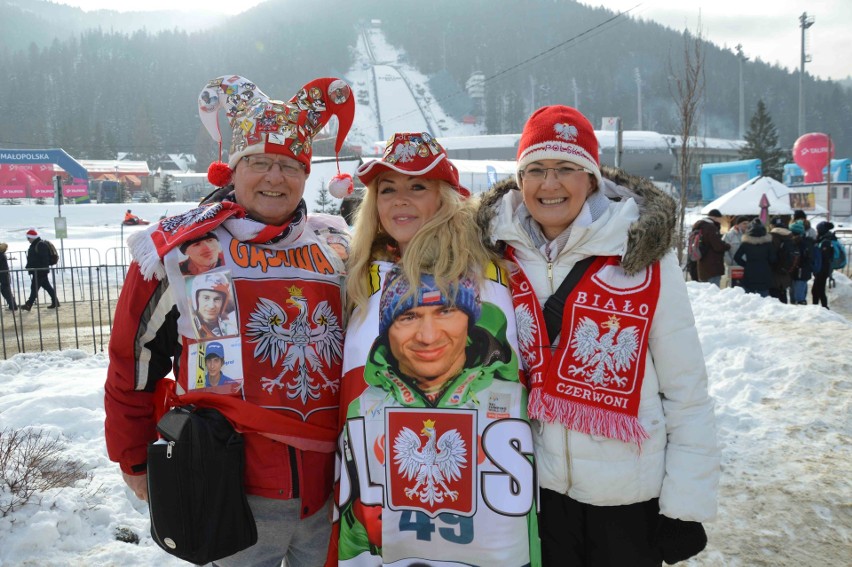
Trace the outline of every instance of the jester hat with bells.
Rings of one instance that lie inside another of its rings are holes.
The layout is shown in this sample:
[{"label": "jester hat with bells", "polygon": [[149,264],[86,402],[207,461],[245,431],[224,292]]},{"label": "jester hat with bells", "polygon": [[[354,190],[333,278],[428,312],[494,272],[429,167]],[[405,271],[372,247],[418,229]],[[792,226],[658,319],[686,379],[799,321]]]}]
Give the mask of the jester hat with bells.
[{"label": "jester hat with bells", "polygon": [[[343,80],[335,78],[317,78],[305,85],[287,102],[271,99],[252,82],[241,76],[220,76],[210,80],[200,94],[198,99],[200,119],[212,137],[219,145],[219,161],[212,164],[208,170],[208,179],[215,186],[222,187],[230,183],[236,164],[245,156],[264,153],[285,155],[302,163],[310,174],[313,139],[334,115],[339,120],[334,153],[339,154],[353,121],[355,105],[350,86]],[[224,108],[233,132],[228,164],[221,162],[222,138],[218,122],[218,110]],[[338,162],[338,173],[329,184],[330,192],[340,198],[353,191],[351,175],[340,173]]]}]

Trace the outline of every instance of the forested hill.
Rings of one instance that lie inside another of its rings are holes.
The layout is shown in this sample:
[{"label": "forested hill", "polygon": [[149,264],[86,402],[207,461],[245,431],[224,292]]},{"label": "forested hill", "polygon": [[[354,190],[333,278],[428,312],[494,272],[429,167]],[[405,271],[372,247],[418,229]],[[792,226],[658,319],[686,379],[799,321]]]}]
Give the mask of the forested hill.
[{"label": "forested hill", "polygon": [[[90,13],[37,0],[0,0],[0,70],[10,91],[0,105],[0,147],[62,147],[79,158],[112,158],[117,151],[130,151],[145,159],[164,152],[196,152],[202,168],[213,156],[213,146],[197,117],[195,98],[207,79],[236,72],[253,80],[271,97],[287,98],[312,77],[346,75],[359,28],[378,18],[390,42],[406,50],[410,62],[433,79],[433,92],[449,106],[460,107],[457,94],[474,70],[486,75],[486,111],[484,119],[490,133],[518,132],[533,106],[555,103],[576,104],[599,128],[601,116],[622,116],[627,130],[638,127],[637,76],[641,83],[644,129],[674,134],[678,129],[670,77],[679,75],[685,46],[683,33],[569,1],[495,2],[491,0],[433,0],[426,4],[369,0],[313,0],[310,4],[293,0],[269,0],[248,11],[202,29],[202,19],[176,13],[159,13],[157,26],[145,26],[142,14]],[[700,134],[715,137],[736,138],[738,126],[738,59],[731,49],[707,44],[704,51],[706,91],[699,121]],[[746,119],[753,114],[762,98],[786,148],[798,137],[798,74],[756,60],[744,63]],[[831,133],[840,157],[852,155],[852,129],[841,130],[837,124],[852,124],[852,92],[833,82],[806,78],[806,130]],[[21,34],[35,42],[22,49]]]}]

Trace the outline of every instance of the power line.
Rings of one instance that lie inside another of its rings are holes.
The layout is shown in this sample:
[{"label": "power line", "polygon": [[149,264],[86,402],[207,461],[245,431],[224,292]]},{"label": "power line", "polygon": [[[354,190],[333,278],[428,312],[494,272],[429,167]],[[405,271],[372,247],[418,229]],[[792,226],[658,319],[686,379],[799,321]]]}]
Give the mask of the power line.
[{"label": "power line", "polygon": [[[576,35],[560,43],[542,51],[518,63],[484,78],[483,83],[487,83],[512,72],[533,62],[546,56],[554,54],[556,51],[570,43],[579,43],[581,39],[589,39],[595,35],[598,35],[593,32],[602,33],[604,27],[641,6],[641,3],[621,12],[620,12],[600,23],[583,31]],[[440,103],[466,93],[465,89],[461,89],[455,92],[434,101]],[[380,123],[385,124],[394,120],[408,116],[419,112],[417,109],[398,115]]]}]

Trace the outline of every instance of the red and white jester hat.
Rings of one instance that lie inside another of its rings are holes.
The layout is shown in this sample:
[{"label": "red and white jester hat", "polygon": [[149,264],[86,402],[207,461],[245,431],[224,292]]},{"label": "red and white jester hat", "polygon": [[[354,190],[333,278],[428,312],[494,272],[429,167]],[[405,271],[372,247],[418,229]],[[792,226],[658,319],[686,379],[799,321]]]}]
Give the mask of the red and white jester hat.
[{"label": "red and white jester hat", "polygon": [[[242,76],[232,75],[211,79],[201,92],[198,99],[200,119],[214,140],[219,143],[219,162],[212,163],[208,171],[208,178],[212,184],[222,187],[230,182],[233,171],[241,158],[249,155],[265,153],[285,155],[304,164],[306,173],[310,173],[313,139],[334,115],[338,118],[338,124],[335,151],[338,155],[354,119],[355,102],[350,86],[343,80],[335,78],[318,78],[306,84],[287,102],[271,99],[252,82]],[[228,165],[221,162],[222,138],[218,123],[218,111],[224,108],[233,132]],[[339,193],[343,184],[341,197],[352,191],[351,175],[339,173],[339,164],[338,173],[330,184]]]},{"label": "red and white jester hat", "polygon": [[395,133],[388,141],[382,158],[364,164],[357,170],[356,174],[361,182],[367,185],[382,171],[391,170],[411,176],[445,181],[464,197],[470,196],[469,190],[460,185],[458,170],[448,157],[446,152],[436,139],[426,132],[420,133]]},{"label": "red and white jester hat", "polygon": [[585,168],[597,178],[598,186],[602,183],[599,165],[599,149],[597,137],[591,124],[583,114],[571,107],[560,105],[554,105],[540,108],[533,113],[525,124],[519,143],[517,158],[517,170],[521,171],[532,162],[549,159],[565,160]]}]

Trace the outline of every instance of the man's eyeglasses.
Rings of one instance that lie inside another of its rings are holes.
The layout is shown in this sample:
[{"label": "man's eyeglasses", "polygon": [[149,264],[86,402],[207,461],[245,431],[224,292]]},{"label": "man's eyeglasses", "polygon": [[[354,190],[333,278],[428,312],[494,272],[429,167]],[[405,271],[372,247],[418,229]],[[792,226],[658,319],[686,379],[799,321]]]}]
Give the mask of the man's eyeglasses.
[{"label": "man's eyeglasses", "polygon": [[546,168],[536,166],[532,166],[520,171],[521,177],[536,181],[542,181],[546,179],[548,171],[554,171],[557,179],[561,181],[566,181],[572,177],[575,173],[591,173],[586,168],[576,168],[565,166],[560,167]]},{"label": "man's eyeglasses", "polygon": [[304,173],[304,169],[300,164],[296,165],[281,161],[277,161],[270,158],[264,157],[246,156],[243,159],[251,170],[258,173],[265,173],[270,171],[273,165],[277,165],[284,176],[289,177],[298,177]]}]

